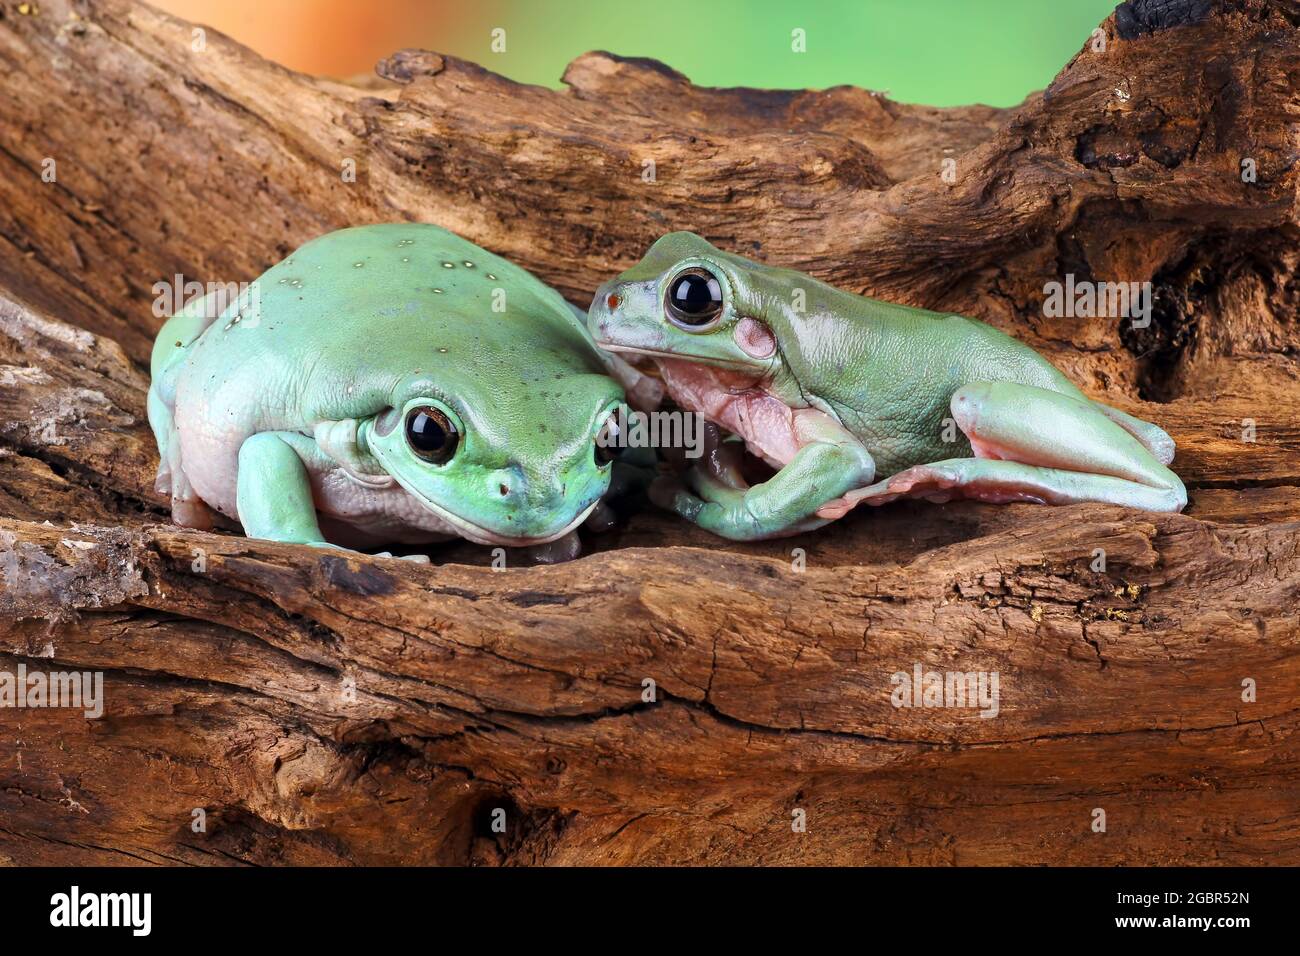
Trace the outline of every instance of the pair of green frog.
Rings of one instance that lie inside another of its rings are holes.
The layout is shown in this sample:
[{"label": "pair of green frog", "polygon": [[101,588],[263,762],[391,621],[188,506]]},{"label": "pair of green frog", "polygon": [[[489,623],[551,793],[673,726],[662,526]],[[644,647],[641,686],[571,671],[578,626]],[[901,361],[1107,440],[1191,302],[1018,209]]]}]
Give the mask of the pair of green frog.
[{"label": "pair of green frog", "polygon": [[[520,267],[434,225],[386,224],[341,230],[311,241],[260,276],[248,293],[217,314],[210,297],[192,303],[165,322],[154,347],[148,409],[161,457],[158,482],[179,524],[210,528],[217,512],[240,522],[248,536],[279,541],[361,548],[463,537],[484,544],[521,547],[571,541],[584,521],[604,520],[617,449],[609,431],[622,402],[650,410],[668,393],[680,408],[703,415],[776,469],[768,480],[750,486],[739,471],[738,441],[716,439],[682,477],[662,475],[649,487],[652,500],[719,536],[749,541],[807,531],[840,517],[859,503],[880,504],[902,497],[1051,503],[1106,502],[1157,511],[1178,511],[1187,503],[1183,484],[1169,468],[1175,445],[1164,430],[1090,399],[1031,348],[978,321],[859,297],[800,274],[721,251],[696,235],[679,231],[659,238],[639,264],[599,289],[586,315]],[[645,375],[632,362],[657,364],[658,376]]]}]

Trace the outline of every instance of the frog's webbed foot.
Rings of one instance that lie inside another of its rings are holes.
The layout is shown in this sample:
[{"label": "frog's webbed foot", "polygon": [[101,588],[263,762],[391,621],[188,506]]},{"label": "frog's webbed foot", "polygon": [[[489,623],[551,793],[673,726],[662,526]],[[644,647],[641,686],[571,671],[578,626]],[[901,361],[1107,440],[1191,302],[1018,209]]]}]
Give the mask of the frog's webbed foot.
[{"label": "frog's webbed foot", "polygon": [[184,470],[179,438],[172,409],[162,397],[158,383],[151,383],[147,396],[147,413],[160,453],[160,462],[154,486],[157,493],[170,496],[172,519],[175,524],[210,532],[216,525],[216,513],[195,492]]},{"label": "frog's webbed foot", "polygon": [[691,468],[685,475],[689,490],[672,478],[659,478],[650,488],[650,497],[657,504],[675,512],[711,532],[733,540],[758,540],[800,533],[825,525],[829,519],[818,514],[819,508],[871,480],[875,464],[862,446],[818,441],[803,446],[789,463],[768,481],[749,487],[734,487],[708,466]]},{"label": "frog's webbed foot", "polygon": [[1167,466],[1174,460],[1176,448],[1173,439],[1162,429],[1155,425],[1132,416],[1120,410],[1099,402],[1091,402],[1099,411],[1134,436],[1142,445],[1148,449],[1160,464]]},{"label": "frog's webbed foot", "polygon": [[1154,433],[1165,434],[1151,425],[1144,441],[1134,433],[1140,419],[1121,424],[1095,404],[1037,387],[1002,382],[969,384],[952,395],[951,407],[955,421],[969,439],[977,457],[951,459],[915,466],[846,496],[853,503],[881,504],[906,496],[938,501],[966,498],[1001,503],[1013,501],[1065,504],[1089,501],[1113,503],[1153,511],[1180,511],[1187,501],[1183,484],[1156,455],[1172,457],[1172,440],[1165,446]]}]

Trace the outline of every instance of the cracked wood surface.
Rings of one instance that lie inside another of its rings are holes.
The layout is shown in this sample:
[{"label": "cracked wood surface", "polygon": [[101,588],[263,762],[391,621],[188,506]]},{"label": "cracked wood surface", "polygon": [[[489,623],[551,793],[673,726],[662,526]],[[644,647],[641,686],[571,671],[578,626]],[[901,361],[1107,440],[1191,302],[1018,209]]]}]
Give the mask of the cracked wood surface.
[{"label": "cracked wood surface", "polygon": [[[428,50],[396,52],[363,84],[293,75],[210,31],[206,52],[192,52],[190,26],[138,3],[54,3],[31,17],[0,11],[0,669],[102,670],[107,712],[0,710],[0,863],[1300,863],[1300,417],[1296,163],[1300,145],[1300,14],[1293,2],[1225,1],[1169,27],[1170,4],[1130,3],[1104,24],[1107,51],[1081,50],[1048,89],[1014,110],[917,108],[851,87],[815,92],[699,89],[660,64],[589,53],[569,66],[563,91],[526,87]],[[1092,393],[1169,429],[1192,500],[1186,515],[1148,515],[1117,508],[905,504],[857,513],[814,535],[752,545],[728,544],[661,514],[640,512],[569,565],[490,570],[488,549],[451,544],[427,567],[172,528],[152,482],[157,457],[143,412],[156,280],[246,281],[310,236],[347,224],[405,218],[435,221],[520,262],[579,302],[667,228],[693,228],[721,245],[873,294],[982,317],[1040,348]],[[1070,271],[1080,278],[1154,282],[1156,311],[1147,330],[1100,318],[1044,319],[1043,283]],[[924,668],[999,673],[1000,713],[892,707],[890,674]],[[505,835],[485,825],[496,807],[508,811]],[[44,158],[57,160],[58,183],[40,183]],[[1107,810],[1107,833],[1090,831],[1095,807]],[[346,158],[358,161],[358,183],[339,179]],[[807,833],[791,832],[793,809],[807,811]],[[1254,159],[1257,181],[1241,182],[1241,158]],[[206,833],[190,829],[194,808],[207,811]]]}]

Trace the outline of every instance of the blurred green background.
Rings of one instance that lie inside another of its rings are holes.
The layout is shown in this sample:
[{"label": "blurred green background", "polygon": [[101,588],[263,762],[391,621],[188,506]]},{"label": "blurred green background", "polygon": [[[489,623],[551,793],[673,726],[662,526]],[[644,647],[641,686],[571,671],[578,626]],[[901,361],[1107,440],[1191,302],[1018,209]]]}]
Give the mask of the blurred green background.
[{"label": "blurred green background", "polygon": [[[1000,106],[1016,105],[1030,92],[1044,87],[1115,7],[1117,0],[622,0],[375,0],[365,5],[352,0],[154,0],[166,9],[222,30],[274,60],[304,72],[341,76],[370,72],[376,60],[401,47],[423,47],[469,59],[519,81],[556,86],[568,61],[593,48],[659,59],[702,85],[811,89],[847,83],[886,92],[896,100],[945,106],[979,102]],[[805,30],[806,53],[792,52],[792,30]],[[504,29],[506,52],[492,51],[492,29]]]},{"label": "blurred green background", "polygon": [[[813,0],[648,0],[644,3],[581,3],[570,0],[507,2],[484,2],[485,21],[499,22],[507,28],[507,54],[491,54],[487,31],[456,38],[474,59],[514,78],[552,84],[572,57],[590,48],[660,59],[701,85],[782,88],[818,88],[846,83],[882,91],[901,101],[943,106],[979,102],[1000,106],[1013,105],[1048,83],[1116,5],[1112,0]],[[791,52],[793,29],[806,31],[806,53]]]}]

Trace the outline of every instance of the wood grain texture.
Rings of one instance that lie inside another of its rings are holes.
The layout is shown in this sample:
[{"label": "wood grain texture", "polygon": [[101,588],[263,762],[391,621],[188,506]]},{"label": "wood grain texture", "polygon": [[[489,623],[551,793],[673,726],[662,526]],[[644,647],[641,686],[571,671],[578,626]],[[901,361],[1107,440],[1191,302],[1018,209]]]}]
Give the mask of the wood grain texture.
[{"label": "wood grain texture", "polygon": [[[365,84],[294,75],[211,31],[196,52],[191,26],[139,3],[51,1],[28,17],[0,4],[0,667],[104,672],[107,710],[98,720],[71,710],[0,710],[0,863],[351,863],[1300,863],[1300,205],[1300,13],[1293,2],[1224,0],[1175,22],[1135,0],[1103,24],[1105,51],[1084,47],[1048,88],[1016,109],[909,107],[868,91],[703,90],[660,64],[589,53],[569,66],[562,91],[525,86],[428,50],[395,52]],[[398,219],[434,221],[526,266],[579,302],[669,228],[692,228],[721,246],[879,296],[978,316],[1035,345],[1093,394],[1169,429],[1192,501],[1185,515],[1149,515],[1116,508],[906,504],[859,512],[813,535],[748,545],[727,543],[655,511],[640,511],[570,564],[492,570],[487,549],[464,543],[435,550],[432,568],[176,529],[151,485],[157,460],[143,409],[158,280],[248,281],[307,238],[343,225]],[[1044,283],[1071,273],[1079,279],[1153,282],[1153,324],[1044,316]],[[893,707],[890,676],[914,668],[999,673],[1000,711]]]}]

